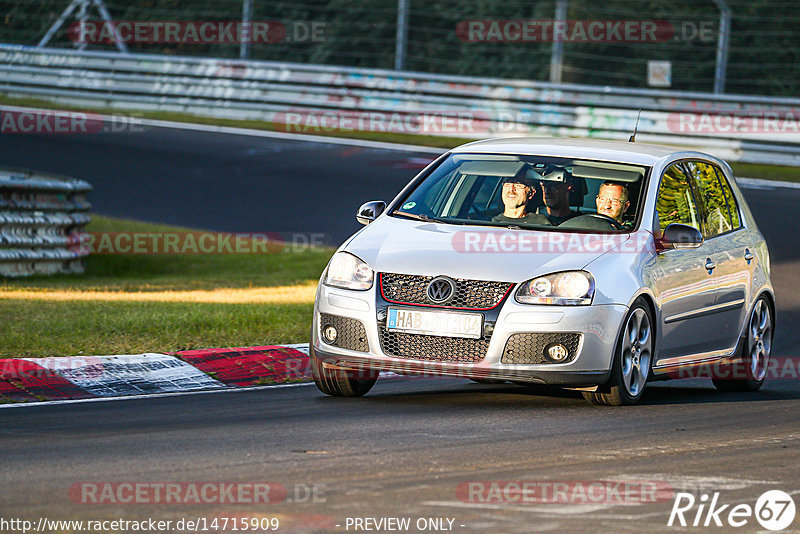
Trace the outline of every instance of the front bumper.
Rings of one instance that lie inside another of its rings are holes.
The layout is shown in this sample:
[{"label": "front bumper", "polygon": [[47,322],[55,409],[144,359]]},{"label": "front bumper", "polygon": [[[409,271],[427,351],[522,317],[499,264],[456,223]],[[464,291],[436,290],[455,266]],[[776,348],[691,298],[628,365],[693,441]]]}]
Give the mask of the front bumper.
[{"label": "front bumper", "polygon": [[[518,304],[511,295],[499,306],[484,358],[477,363],[464,363],[452,361],[432,361],[410,357],[394,357],[386,354],[382,348],[375,292],[375,288],[362,292],[337,289],[320,284],[316,299],[311,344],[313,355],[330,366],[352,369],[386,370],[402,374],[423,374],[472,378],[493,378],[572,387],[592,386],[605,383],[609,376],[615,344],[628,307],[623,305],[557,306],[528,305]],[[512,335],[525,333],[579,333],[581,338],[576,357],[567,363],[527,364],[502,363],[507,340]],[[363,323],[366,350],[350,350],[325,343],[320,336],[320,313],[352,319]]]}]

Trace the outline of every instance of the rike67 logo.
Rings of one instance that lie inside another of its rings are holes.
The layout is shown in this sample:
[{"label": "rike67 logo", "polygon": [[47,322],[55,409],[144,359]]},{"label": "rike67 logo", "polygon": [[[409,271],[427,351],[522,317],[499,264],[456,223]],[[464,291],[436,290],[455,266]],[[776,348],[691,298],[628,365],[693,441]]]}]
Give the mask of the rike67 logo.
[{"label": "rike67 logo", "polygon": [[771,490],[762,494],[756,501],[754,506],[742,503],[738,504],[721,503],[719,492],[714,492],[713,495],[703,494],[698,499],[691,493],[680,492],[676,495],[667,525],[668,526],[696,527],[723,526],[738,528],[747,525],[752,525],[753,518],[763,528],[772,531],[784,530],[794,522],[796,510],[794,501],[788,493],[780,490]]}]

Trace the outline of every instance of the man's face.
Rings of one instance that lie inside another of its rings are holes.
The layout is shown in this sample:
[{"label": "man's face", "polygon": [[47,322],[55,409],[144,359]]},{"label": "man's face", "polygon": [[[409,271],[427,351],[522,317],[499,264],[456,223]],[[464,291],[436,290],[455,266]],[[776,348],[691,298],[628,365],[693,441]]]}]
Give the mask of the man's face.
[{"label": "man's face", "polygon": [[613,185],[605,185],[600,188],[599,193],[596,199],[597,211],[601,214],[612,218],[620,222],[622,221],[622,216],[629,206],[630,202],[621,198],[624,196],[624,190],[621,186]]},{"label": "man's face", "polygon": [[569,186],[566,182],[544,181],[542,182],[543,194],[543,201],[546,207],[553,208],[568,205],[569,190],[570,190]]},{"label": "man's face", "polygon": [[533,196],[531,187],[523,183],[519,182],[508,181],[503,184],[502,195],[503,202],[506,208],[511,209],[518,208],[525,205]]}]

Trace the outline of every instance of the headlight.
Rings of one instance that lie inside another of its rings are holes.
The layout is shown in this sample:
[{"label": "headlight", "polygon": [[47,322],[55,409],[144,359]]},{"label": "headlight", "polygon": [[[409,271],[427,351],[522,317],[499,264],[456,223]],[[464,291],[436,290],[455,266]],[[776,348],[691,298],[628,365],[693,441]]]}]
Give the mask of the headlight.
[{"label": "headlight", "polygon": [[595,288],[595,284],[592,275],[584,271],[568,271],[540,277],[524,282],[516,292],[515,297],[517,302],[525,304],[570,305],[587,305],[591,304]]},{"label": "headlight", "polygon": [[324,284],[335,287],[357,290],[367,290],[372,287],[374,278],[374,272],[366,263],[349,253],[341,252],[334,255],[329,264],[323,280]]}]

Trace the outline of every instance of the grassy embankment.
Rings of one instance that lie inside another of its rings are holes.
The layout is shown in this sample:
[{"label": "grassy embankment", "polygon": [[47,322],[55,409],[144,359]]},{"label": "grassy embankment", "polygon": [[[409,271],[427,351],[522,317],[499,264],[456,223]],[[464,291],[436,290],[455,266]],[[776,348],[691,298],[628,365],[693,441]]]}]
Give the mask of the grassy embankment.
[{"label": "grassy embankment", "polygon": [[[294,249],[290,247],[269,247],[270,253],[246,254],[102,254],[88,257],[86,275],[43,277],[0,281],[0,357],[24,356],[28,357],[91,354],[96,355],[172,351],[196,348],[295,343],[307,341],[316,283],[333,250],[326,248]],[[88,229],[93,232],[126,232],[155,233],[184,231],[178,228],[95,216]]]}]

